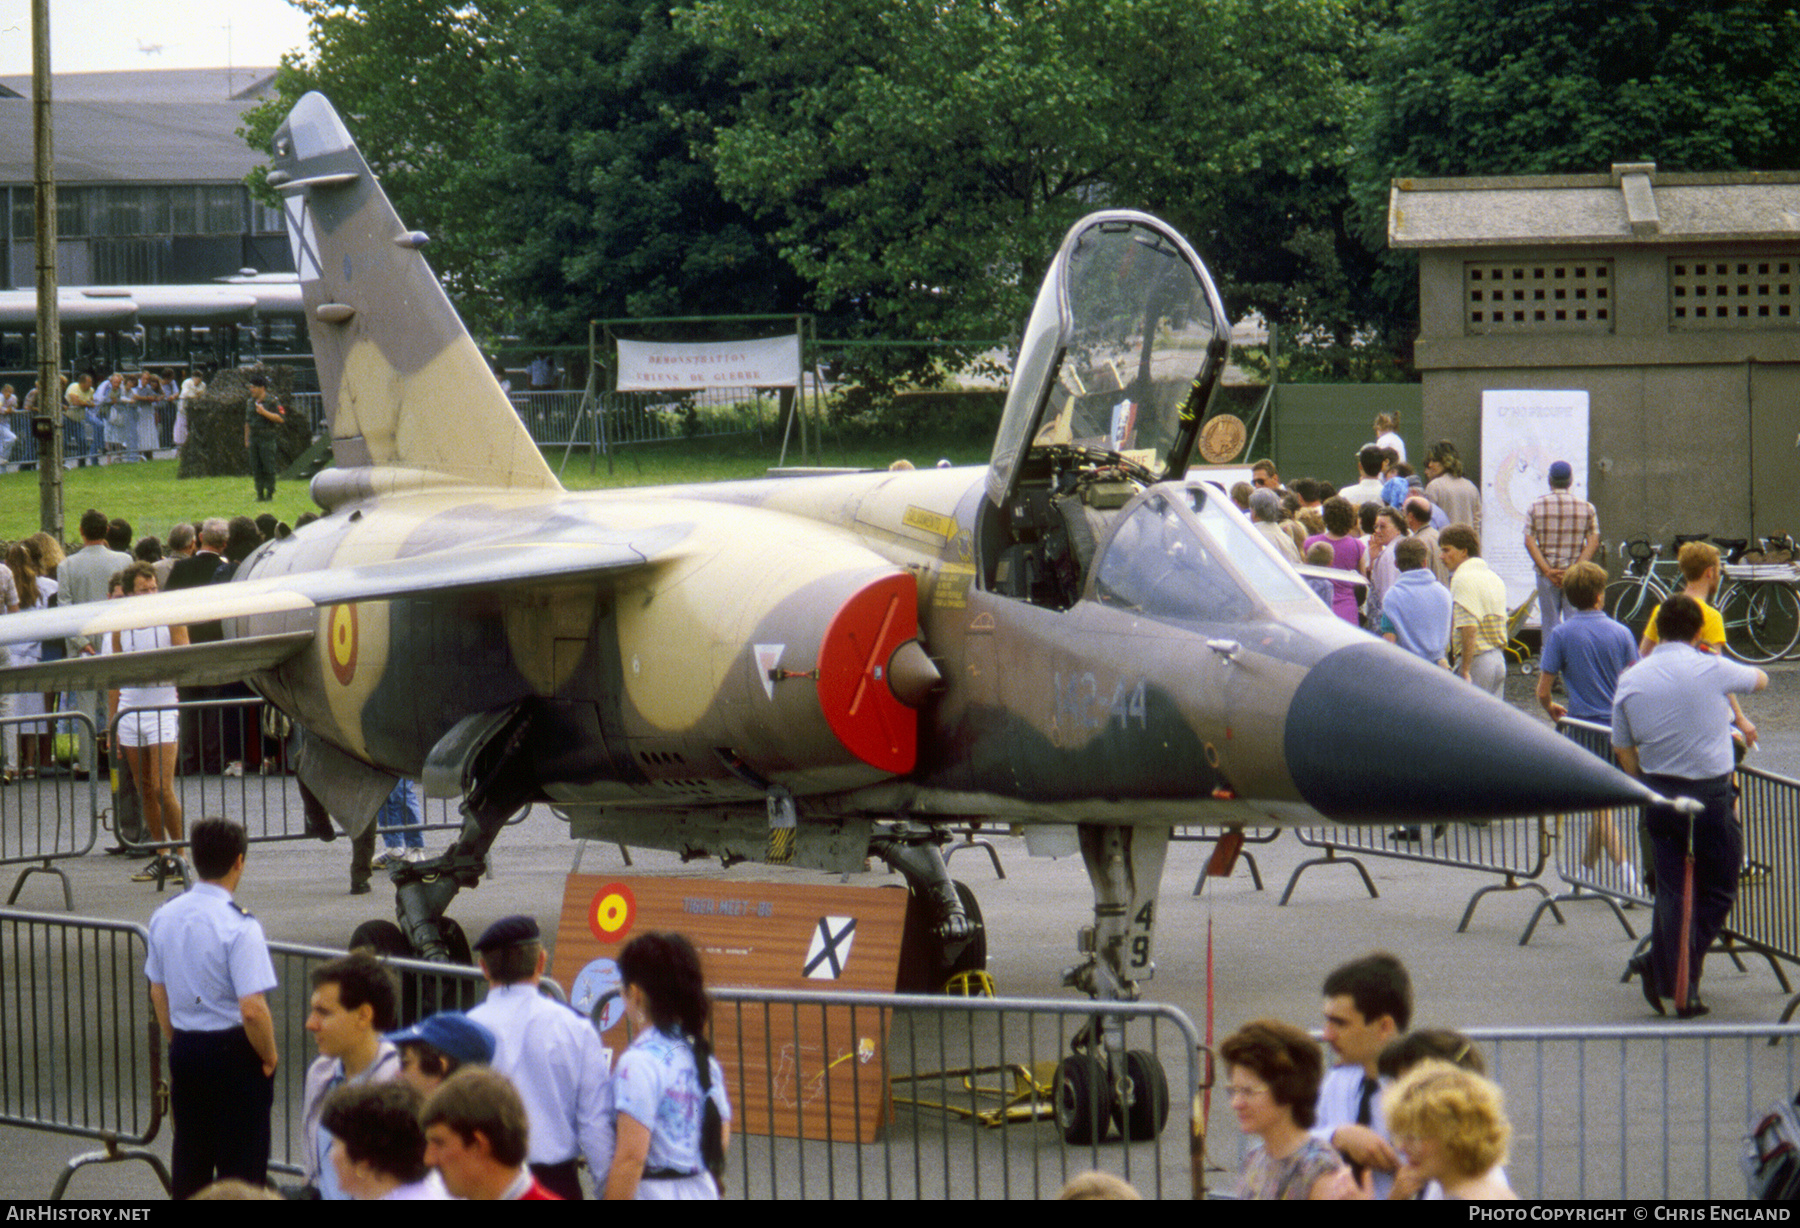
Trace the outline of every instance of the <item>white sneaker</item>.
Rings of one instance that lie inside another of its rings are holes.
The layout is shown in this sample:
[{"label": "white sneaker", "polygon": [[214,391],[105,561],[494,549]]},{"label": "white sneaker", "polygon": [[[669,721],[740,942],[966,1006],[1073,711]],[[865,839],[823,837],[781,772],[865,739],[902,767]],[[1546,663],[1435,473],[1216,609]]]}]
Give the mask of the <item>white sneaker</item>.
[{"label": "white sneaker", "polygon": [[410,862],[418,862],[427,859],[428,855],[424,849],[420,847],[410,847],[405,850],[405,859]]},{"label": "white sneaker", "polygon": [[239,761],[234,761],[227,764],[222,774],[227,777],[242,777],[244,773],[243,763]]},{"label": "white sneaker", "polygon": [[371,864],[375,869],[383,869],[405,859],[404,851],[396,849],[387,849],[374,857]]}]

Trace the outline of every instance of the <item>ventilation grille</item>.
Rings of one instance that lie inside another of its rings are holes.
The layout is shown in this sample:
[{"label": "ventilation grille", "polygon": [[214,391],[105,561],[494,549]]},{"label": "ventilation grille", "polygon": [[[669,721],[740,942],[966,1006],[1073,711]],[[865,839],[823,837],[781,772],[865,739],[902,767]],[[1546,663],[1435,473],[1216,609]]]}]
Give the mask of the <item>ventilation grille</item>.
[{"label": "ventilation grille", "polygon": [[1793,326],[1797,322],[1795,289],[1797,264],[1794,260],[1753,259],[1694,261],[1676,258],[1669,263],[1670,320],[1672,329],[1683,330]]},{"label": "ventilation grille", "polygon": [[1465,328],[1470,335],[1503,332],[1611,332],[1613,316],[1613,272],[1611,260],[1516,263],[1469,263],[1465,265]]}]

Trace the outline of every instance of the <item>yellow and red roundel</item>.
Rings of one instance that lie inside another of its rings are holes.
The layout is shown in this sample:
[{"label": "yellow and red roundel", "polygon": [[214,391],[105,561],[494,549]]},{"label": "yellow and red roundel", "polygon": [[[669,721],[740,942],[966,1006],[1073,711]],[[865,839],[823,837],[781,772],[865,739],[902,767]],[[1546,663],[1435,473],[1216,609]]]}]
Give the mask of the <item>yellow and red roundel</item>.
[{"label": "yellow and red roundel", "polygon": [[620,883],[611,883],[601,888],[594,896],[590,904],[588,917],[591,931],[598,940],[605,943],[618,943],[629,933],[635,916],[635,899],[629,887]]},{"label": "yellow and red roundel", "polygon": [[340,685],[348,686],[354,677],[358,650],[358,632],[355,604],[345,603],[332,606],[329,623],[329,655],[332,671]]}]

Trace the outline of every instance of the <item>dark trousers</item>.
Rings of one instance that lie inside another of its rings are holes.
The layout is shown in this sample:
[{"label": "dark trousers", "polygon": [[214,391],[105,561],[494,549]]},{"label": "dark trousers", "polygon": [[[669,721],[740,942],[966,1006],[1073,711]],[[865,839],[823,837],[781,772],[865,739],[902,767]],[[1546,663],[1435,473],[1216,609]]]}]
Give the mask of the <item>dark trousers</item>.
[{"label": "dark trousers", "polygon": [[185,1200],[217,1179],[238,1178],[255,1185],[266,1185],[271,1142],[272,1079],[263,1074],[262,1063],[241,1027],[219,1032],[176,1032],[169,1052],[173,1138],[171,1162],[172,1197]]},{"label": "dark trousers", "polygon": [[272,430],[265,433],[252,431],[250,439],[250,457],[257,498],[273,498],[276,487],[276,479],[281,467],[280,462],[279,437]]},{"label": "dark trousers", "polygon": [[[1694,895],[1689,942],[1690,998],[1697,998],[1703,958],[1722,929],[1735,900],[1742,865],[1743,835],[1734,813],[1734,791],[1729,775],[1702,781],[1646,774],[1646,782],[1666,796],[1688,797],[1702,802],[1706,810],[1693,819]],[[1656,880],[1650,959],[1660,996],[1674,998],[1680,946],[1682,896],[1689,835],[1689,818],[1671,810],[1653,807],[1646,818],[1655,860]]]},{"label": "dark trousers", "polygon": [[[580,1182],[577,1160],[573,1159],[556,1164],[532,1164],[528,1167],[540,1184],[563,1200],[568,1201],[586,1200]],[[605,1179],[603,1174],[599,1179],[603,1183]]]}]

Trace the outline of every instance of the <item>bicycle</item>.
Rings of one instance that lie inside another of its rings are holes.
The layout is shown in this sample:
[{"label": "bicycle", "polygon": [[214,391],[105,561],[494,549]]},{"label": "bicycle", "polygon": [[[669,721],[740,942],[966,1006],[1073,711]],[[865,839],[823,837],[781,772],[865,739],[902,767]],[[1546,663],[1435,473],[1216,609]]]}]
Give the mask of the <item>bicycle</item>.
[{"label": "bicycle", "polygon": [[1661,561],[1662,545],[1642,539],[1621,542],[1620,551],[1626,564],[1624,574],[1606,586],[1603,596],[1603,608],[1606,614],[1629,629],[1635,640],[1641,641],[1651,615],[1672,592],[1674,581],[1679,579],[1679,573],[1666,582],[1656,574]]},{"label": "bicycle", "polygon": [[1770,538],[1760,555],[1746,555],[1744,562],[1723,565],[1723,586],[1716,599],[1726,630],[1726,651],[1741,661],[1760,664],[1782,659],[1791,653],[1800,639],[1800,572],[1791,561],[1792,541],[1784,538]]}]

